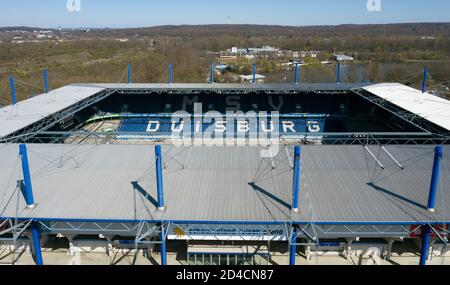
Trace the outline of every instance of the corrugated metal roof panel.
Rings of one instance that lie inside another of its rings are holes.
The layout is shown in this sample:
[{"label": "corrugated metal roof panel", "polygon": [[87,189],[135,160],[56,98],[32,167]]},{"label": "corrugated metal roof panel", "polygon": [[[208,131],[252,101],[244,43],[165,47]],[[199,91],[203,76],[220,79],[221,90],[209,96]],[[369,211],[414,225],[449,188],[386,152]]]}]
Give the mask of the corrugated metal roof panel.
[{"label": "corrugated metal roof panel", "polygon": [[87,87],[70,85],[52,91],[47,94],[42,94],[26,100],[18,102],[16,105],[11,105],[0,109],[0,138],[13,133],[37,122],[51,115],[69,107],[102,91],[105,88],[93,87],[94,86]]},{"label": "corrugated metal roof panel", "polygon": [[450,101],[433,95],[429,93],[422,94],[422,92],[413,88],[397,83],[384,83],[364,87],[364,89],[377,96],[398,106],[403,109],[419,116],[433,123],[450,131]]},{"label": "corrugated metal roof panel", "polygon": [[[427,201],[433,157],[433,146],[389,146],[385,148],[404,166],[403,170],[386,155],[372,145],[371,149],[386,166],[383,171],[362,146],[303,146],[302,157],[302,177],[300,193],[300,214],[292,214],[289,208],[292,197],[292,171],[285,152],[282,148],[274,160],[276,166],[273,170],[271,160],[260,158],[260,149],[256,147],[164,147],[164,188],[167,211],[160,214],[153,203],[156,197],[154,150],[150,145],[29,145],[29,155],[35,199],[38,205],[35,209],[26,211],[23,198],[19,195],[19,217],[67,219],[124,220],[246,221],[277,222],[285,221],[344,222],[387,222],[450,221],[448,182],[449,175],[450,147],[446,147],[436,214],[431,214],[424,208]],[[0,145],[0,153],[4,159],[0,160],[0,216],[10,217],[15,215],[17,194],[14,183],[21,178],[20,162],[17,145]]]}]

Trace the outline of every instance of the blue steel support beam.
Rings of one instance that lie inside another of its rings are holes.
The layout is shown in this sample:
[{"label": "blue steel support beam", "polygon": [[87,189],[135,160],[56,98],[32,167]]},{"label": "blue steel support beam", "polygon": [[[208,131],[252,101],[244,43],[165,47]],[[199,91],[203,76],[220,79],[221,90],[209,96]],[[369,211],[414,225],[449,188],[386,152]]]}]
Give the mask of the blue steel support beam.
[{"label": "blue steel support beam", "polygon": [[173,82],[173,68],[172,64],[169,64],[169,84],[172,84]]},{"label": "blue steel support beam", "polygon": [[299,82],[299,64],[297,63],[295,63],[295,69],[294,80],[295,84],[298,84]]},{"label": "blue steel support beam", "polygon": [[19,147],[19,153],[21,157],[23,174],[25,187],[24,196],[28,208],[32,208],[35,206],[32,188],[31,178],[28,159],[26,144],[20,144]]},{"label": "blue steel support beam", "polygon": [[39,229],[37,224],[36,222],[32,222],[31,228],[32,236],[33,251],[36,264],[37,265],[43,265],[43,261],[41,248],[40,239]]},{"label": "blue steel support beam", "polygon": [[167,265],[167,248],[165,236],[164,230],[164,226],[162,224],[161,226],[161,231],[160,235],[161,243],[161,265],[163,266]]},{"label": "blue steel support beam", "polygon": [[44,82],[45,92],[46,94],[49,93],[49,86],[48,73],[47,69],[44,69]]},{"label": "blue steel support beam", "polygon": [[297,248],[296,244],[297,234],[297,230],[293,225],[292,229],[292,233],[290,238],[291,240],[290,239],[289,261],[289,265],[291,266],[295,266],[296,264],[296,254]]},{"label": "blue steel support beam", "polygon": [[424,266],[425,266],[427,262],[430,245],[430,238],[431,228],[428,224],[424,226],[424,229],[422,239],[422,245],[421,250],[420,261],[419,265]]},{"label": "blue steel support beam", "polygon": [[443,154],[443,147],[441,146],[436,146],[435,151],[433,167],[431,180],[429,194],[428,202],[427,207],[428,211],[433,212],[435,211],[435,203],[438,189],[440,173],[441,165]]},{"label": "blue steel support beam", "polygon": [[163,178],[162,157],[162,153],[160,144],[155,146],[156,167],[157,188],[158,204],[158,210],[160,211],[164,211],[165,209],[164,199],[163,186]]},{"label": "blue steel support beam", "polygon": [[341,82],[341,63],[338,63],[337,70],[337,84],[340,84]]},{"label": "blue steel support beam", "polygon": [[128,84],[131,84],[132,83],[131,78],[131,64],[128,64],[127,69],[127,76]]},{"label": "blue steel support beam", "polygon": [[12,75],[9,77],[11,92],[11,100],[13,105],[16,105],[17,103],[16,91],[14,78]]},{"label": "blue steel support beam", "polygon": [[213,63],[212,65],[211,63],[210,68],[210,83],[214,83],[215,81],[214,68],[215,68]]},{"label": "blue steel support beam", "polygon": [[252,83],[255,84],[256,84],[256,74],[257,70],[256,63],[253,63],[252,70]]},{"label": "blue steel support beam", "polygon": [[300,146],[296,146],[294,152],[294,160],[293,181],[293,192],[292,211],[294,212],[298,212],[299,210],[299,191],[300,187],[301,167],[301,148]]},{"label": "blue steel support beam", "polygon": [[428,67],[425,67],[424,72],[424,76],[422,86],[422,94],[424,94],[427,90],[427,85],[428,71]]}]

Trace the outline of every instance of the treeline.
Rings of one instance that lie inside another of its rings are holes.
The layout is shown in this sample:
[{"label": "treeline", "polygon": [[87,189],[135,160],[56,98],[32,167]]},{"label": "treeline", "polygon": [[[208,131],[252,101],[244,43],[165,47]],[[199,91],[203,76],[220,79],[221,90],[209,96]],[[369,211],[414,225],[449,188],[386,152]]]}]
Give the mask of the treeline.
[{"label": "treeline", "polygon": [[219,35],[238,36],[313,36],[327,37],[334,36],[346,37],[353,35],[379,36],[388,34],[392,35],[415,36],[450,36],[450,23],[409,23],[405,24],[364,25],[313,26],[304,26],[300,27],[290,26],[262,25],[192,25],[170,26],[161,26],[145,28],[123,29],[109,29],[91,30],[91,33],[95,33],[102,36],[133,36],[137,34],[150,37],[159,36],[190,37],[210,37]]},{"label": "treeline", "polygon": [[[189,42],[195,49],[214,51],[227,49],[232,46],[249,47],[256,47],[266,45],[271,45],[290,50],[316,50],[334,52],[349,52],[366,59],[372,56],[377,60],[401,60],[406,57],[417,59],[434,59],[450,57],[450,23],[419,23],[415,24],[362,25],[321,26],[301,27],[252,25],[234,25],[164,26],[148,28],[111,30],[94,30],[83,36],[94,37],[111,37],[146,38],[161,39],[184,42]],[[379,56],[387,53],[409,53],[405,56],[397,55],[389,57]]]},{"label": "treeline", "polygon": [[[94,30],[88,33],[76,31],[72,32],[63,31],[70,41],[58,43],[30,43],[18,44],[4,43],[0,44],[0,97],[2,101],[9,100],[8,75],[13,74],[17,79],[17,88],[19,100],[43,92],[42,71],[46,67],[50,73],[50,87],[54,89],[67,84],[85,82],[126,82],[126,64],[132,63],[132,82],[166,82],[168,78],[168,63],[174,64],[174,81],[179,82],[207,82],[209,65],[214,62],[221,62],[210,52],[227,49],[233,46],[246,47],[254,47],[269,45],[292,50],[317,50],[321,52],[320,60],[330,58],[333,53],[340,52],[354,56],[358,63],[369,63],[363,75],[355,68],[349,68],[348,81],[368,80],[373,81],[395,81],[413,85],[420,83],[420,70],[426,65],[430,66],[431,82],[442,85],[448,83],[450,52],[450,24],[441,24],[414,24],[355,26],[351,25],[332,27],[295,27],[231,25],[195,26],[172,26],[138,29],[114,30]],[[328,82],[335,77],[335,66],[310,66],[305,73],[304,80],[310,82]],[[281,82],[291,76],[291,72],[286,71],[286,76],[273,59],[258,60],[258,72],[267,73],[277,73],[273,78],[269,76],[268,81]],[[251,62],[245,60],[237,64],[242,67],[238,72],[242,74],[251,74]],[[390,63],[403,63],[387,68],[381,66]],[[129,38],[129,42],[118,42],[117,38]],[[232,82],[233,78],[218,77]]]}]

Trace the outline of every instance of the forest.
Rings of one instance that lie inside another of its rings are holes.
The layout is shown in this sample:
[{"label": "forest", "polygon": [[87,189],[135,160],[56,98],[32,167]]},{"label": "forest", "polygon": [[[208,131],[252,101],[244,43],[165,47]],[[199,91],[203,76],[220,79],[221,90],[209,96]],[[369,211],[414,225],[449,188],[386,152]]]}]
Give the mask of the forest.
[{"label": "forest", "polygon": [[[355,62],[349,65],[344,80],[354,82],[363,80],[374,82],[399,82],[419,88],[421,81],[421,71],[427,66],[430,72],[430,88],[437,90],[440,94],[448,95],[450,67],[450,23],[414,24],[319,26],[301,27],[239,25],[173,26],[127,29],[52,30],[59,40],[55,42],[27,42],[18,44],[11,41],[14,31],[21,30],[35,31],[40,29],[23,27],[0,28],[0,104],[10,104],[9,76],[14,75],[19,101],[43,92],[44,87],[42,73],[45,67],[49,71],[50,88],[54,89],[71,83],[112,82],[126,82],[126,64],[132,65],[132,81],[158,83],[168,81],[168,63],[174,64],[174,82],[207,82],[210,63],[222,63],[214,52],[225,50],[233,46],[248,47],[274,46],[283,50],[302,51],[320,51],[320,60],[329,60],[335,52],[347,54],[355,58]],[[278,63],[293,59],[287,58],[256,59],[260,72],[267,76],[267,82],[277,82],[290,79],[291,72],[280,67]],[[335,65],[310,64],[302,68],[302,80],[306,82],[327,82],[335,77]],[[245,68],[241,72],[250,72],[251,60],[237,63]],[[229,78],[218,76],[219,81],[228,82]]]}]

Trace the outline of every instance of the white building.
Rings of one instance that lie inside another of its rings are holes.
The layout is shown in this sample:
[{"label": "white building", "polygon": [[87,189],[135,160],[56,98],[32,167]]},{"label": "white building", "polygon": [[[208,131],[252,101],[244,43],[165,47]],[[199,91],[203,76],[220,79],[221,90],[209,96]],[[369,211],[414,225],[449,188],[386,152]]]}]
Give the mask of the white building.
[{"label": "white building", "polygon": [[303,51],[300,53],[302,58],[309,57],[313,58],[317,58],[317,57],[319,53],[318,51]]},{"label": "white building", "polygon": [[[253,75],[240,75],[239,77],[243,83],[244,82],[251,83],[253,80]],[[266,76],[258,74],[256,74],[255,77],[257,83],[264,83],[264,78],[265,80]]]},{"label": "white building", "polygon": [[335,60],[339,62],[352,61],[355,59],[353,57],[342,54],[335,54],[333,55]]},{"label": "white building", "polygon": [[221,53],[221,58],[235,57],[236,56],[249,58],[253,58],[256,56],[267,55],[280,54],[280,49],[278,48],[273,47],[269,46],[264,46],[260,48],[243,48],[233,47],[229,49],[227,49],[225,53]]},{"label": "white building", "polygon": [[269,46],[264,46],[261,48],[248,48],[248,53],[255,54],[264,54],[277,53],[281,50],[278,48],[277,48]]}]

